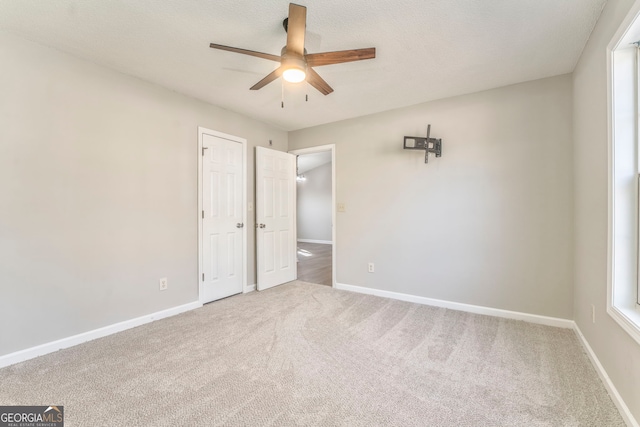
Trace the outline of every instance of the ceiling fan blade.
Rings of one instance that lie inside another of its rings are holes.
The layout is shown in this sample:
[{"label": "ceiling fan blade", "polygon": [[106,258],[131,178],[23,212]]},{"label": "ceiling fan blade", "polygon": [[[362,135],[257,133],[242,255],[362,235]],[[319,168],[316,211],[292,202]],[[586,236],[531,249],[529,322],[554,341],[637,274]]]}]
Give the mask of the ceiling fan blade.
[{"label": "ceiling fan blade", "polygon": [[243,49],[232,47],[211,43],[210,46],[211,48],[233,52],[247,55],[261,58],[279,62],[282,60],[280,56],[259,52]]},{"label": "ceiling fan blade", "polygon": [[282,75],[283,69],[283,67],[280,67],[275,70],[266,76],[261,80],[249,89],[252,90],[258,90],[275,80]]},{"label": "ceiling fan blade", "polygon": [[293,53],[300,56],[304,56],[304,43],[306,27],[306,7],[290,3],[289,8],[286,51],[289,53]]},{"label": "ceiling fan blade", "polygon": [[308,66],[321,66],[370,59],[375,58],[376,50],[375,48],[365,48],[363,49],[359,49],[339,51],[319,53],[309,54],[306,55],[306,59]]},{"label": "ceiling fan blade", "polygon": [[307,67],[307,72],[306,81],[312,86],[322,93],[324,95],[330,94],[333,90],[324,79],[317,74],[311,67]]}]

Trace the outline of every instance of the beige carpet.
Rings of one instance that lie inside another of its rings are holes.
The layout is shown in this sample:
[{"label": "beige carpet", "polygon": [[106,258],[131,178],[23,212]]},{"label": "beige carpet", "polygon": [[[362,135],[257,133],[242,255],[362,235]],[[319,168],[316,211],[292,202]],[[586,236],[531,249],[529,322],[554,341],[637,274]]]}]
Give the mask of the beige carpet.
[{"label": "beige carpet", "polygon": [[42,357],[0,370],[0,405],[63,405],[68,426],[367,426],[624,426],[622,421],[573,331],[425,306],[335,290],[329,287],[296,282],[268,290],[232,297],[183,314]]}]

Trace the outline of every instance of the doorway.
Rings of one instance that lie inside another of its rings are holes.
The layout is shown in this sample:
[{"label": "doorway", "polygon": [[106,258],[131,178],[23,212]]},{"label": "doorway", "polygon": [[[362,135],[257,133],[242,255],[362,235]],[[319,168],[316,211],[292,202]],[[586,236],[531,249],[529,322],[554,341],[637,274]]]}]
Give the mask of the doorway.
[{"label": "doorway", "polygon": [[335,262],[336,247],[335,232],[335,145],[327,145],[291,151],[297,158],[297,178],[296,182],[297,198],[297,250],[298,280],[313,283],[331,286],[335,286],[336,281]]}]

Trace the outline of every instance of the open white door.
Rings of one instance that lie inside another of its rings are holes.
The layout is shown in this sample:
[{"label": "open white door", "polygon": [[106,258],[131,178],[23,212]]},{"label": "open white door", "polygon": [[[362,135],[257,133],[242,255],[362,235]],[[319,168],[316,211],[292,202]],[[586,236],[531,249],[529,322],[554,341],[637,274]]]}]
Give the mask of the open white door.
[{"label": "open white door", "polygon": [[281,284],[297,279],[295,213],[296,203],[295,180],[295,171],[296,157],[291,154],[256,146],[256,218],[257,258],[257,290],[263,290]]}]

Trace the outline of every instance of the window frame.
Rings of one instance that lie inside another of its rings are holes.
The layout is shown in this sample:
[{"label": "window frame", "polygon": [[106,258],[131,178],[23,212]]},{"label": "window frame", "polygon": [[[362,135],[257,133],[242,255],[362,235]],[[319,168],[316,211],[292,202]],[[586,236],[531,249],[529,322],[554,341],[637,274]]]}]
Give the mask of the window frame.
[{"label": "window frame", "polygon": [[637,0],[607,47],[608,143],[609,166],[608,173],[608,266],[607,289],[607,313],[640,345],[640,245],[640,195],[639,126],[640,52],[637,45],[633,46],[640,38],[640,0]]}]

